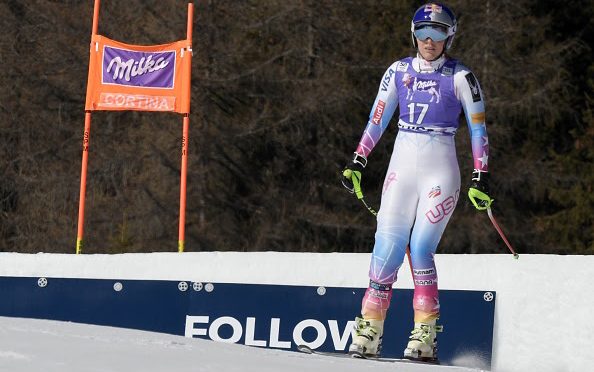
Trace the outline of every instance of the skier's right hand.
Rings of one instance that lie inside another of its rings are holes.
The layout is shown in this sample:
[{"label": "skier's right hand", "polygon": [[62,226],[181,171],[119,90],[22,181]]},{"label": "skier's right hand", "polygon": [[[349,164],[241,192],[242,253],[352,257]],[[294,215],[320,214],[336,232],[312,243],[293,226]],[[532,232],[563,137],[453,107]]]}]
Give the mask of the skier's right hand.
[{"label": "skier's right hand", "polygon": [[367,159],[356,153],[353,159],[347,163],[342,172],[341,176],[341,180],[344,187],[351,193],[355,193],[359,199],[362,197],[361,187],[360,187],[362,172],[364,168],[367,163]]}]

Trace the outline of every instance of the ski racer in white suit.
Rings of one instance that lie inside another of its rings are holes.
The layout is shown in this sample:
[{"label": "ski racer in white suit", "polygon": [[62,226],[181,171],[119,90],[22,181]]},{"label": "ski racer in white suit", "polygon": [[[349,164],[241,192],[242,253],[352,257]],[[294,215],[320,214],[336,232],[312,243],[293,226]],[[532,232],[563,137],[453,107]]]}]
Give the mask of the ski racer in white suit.
[{"label": "ski racer in white suit", "polygon": [[487,181],[489,147],[486,129],[483,95],[476,77],[469,69],[457,60],[449,58],[444,52],[451,47],[457,27],[455,14],[443,4],[426,4],[415,12],[411,25],[413,43],[417,51],[416,57],[404,58],[393,63],[384,74],[366,126],[353,158],[343,172],[343,184],[352,192],[354,188],[352,176],[360,180],[362,171],[371,152],[384,132],[395,111],[399,107],[398,133],[383,187],[381,205],[377,218],[377,228],[369,272],[370,281],[362,302],[361,317],[356,318],[355,334],[348,352],[359,357],[375,356],[379,354],[384,323],[392,294],[392,287],[409,246],[415,290],[413,299],[414,324],[404,356],[411,359],[433,361],[437,359],[436,333],[442,330],[436,323],[440,310],[437,273],[434,258],[438,244],[460,196],[460,174],[456,154],[454,136],[458,128],[460,113],[464,112],[470,134],[474,166],[469,196],[476,209],[484,210],[491,204]]}]

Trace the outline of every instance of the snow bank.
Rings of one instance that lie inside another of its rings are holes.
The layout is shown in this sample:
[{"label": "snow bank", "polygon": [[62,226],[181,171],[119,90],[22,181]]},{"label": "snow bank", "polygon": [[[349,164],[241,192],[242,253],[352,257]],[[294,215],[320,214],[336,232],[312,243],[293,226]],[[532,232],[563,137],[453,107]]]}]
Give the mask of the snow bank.
[{"label": "snow bank", "polygon": [[300,353],[220,343],[199,339],[133,330],[43,320],[6,318],[0,317],[0,371],[15,372],[41,371],[46,372],[128,372],[132,371],[153,372],[298,372],[306,371],[349,372],[476,372],[467,368],[385,363],[373,361],[313,356]]},{"label": "snow bank", "polygon": [[[589,371],[594,363],[594,355],[591,343],[594,327],[588,316],[594,305],[594,294],[589,284],[594,275],[594,256],[522,255],[519,260],[514,260],[511,255],[436,255],[441,289],[496,290],[497,294],[495,320],[493,367],[494,371]],[[0,253],[0,276],[18,276],[78,278],[177,280],[207,282],[362,287],[367,283],[368,254],[353,254],[333,253],[327,254],[260,252],[247,253],[231,252],[201,252],[197,253],[168,253],[101,255],[34,254]],[[403,265],[396,288],[413,288],[407,265]]]}]

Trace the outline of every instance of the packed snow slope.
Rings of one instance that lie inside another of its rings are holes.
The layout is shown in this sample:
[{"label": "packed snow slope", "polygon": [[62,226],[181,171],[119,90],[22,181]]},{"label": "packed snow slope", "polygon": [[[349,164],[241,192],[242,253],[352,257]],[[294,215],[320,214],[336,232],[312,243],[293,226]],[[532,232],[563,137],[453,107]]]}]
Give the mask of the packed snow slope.
[{"label": "packed snow slope", "polygon": [[439,367],[408,364],[402,365],[373,361],[333,358],[307,355],[302,353],[259,348],[233,344],[218,343],[214,341],[133,330],[41,320],[0,317],[0,371],[9,372],[171,372],[304,372],[314,371],[335,372],[426,372],[467,372],[476,370],[454,367]]},{"label": "packed snow slope", "polygon": [[[594,303],[594,293],[590,284],[594,274],[594,256],[522,255],[519,260],[503,255],[436,255],[441,289],[493,290],[497,292],[492,366],[495,372],[538,371],[565,372],[594,370],[593,323],[590,318]],[[394,366],[386,363],[321,358],[283,351],[265,350],[150,333],[52,322],[1,318],[0,326],[0,371],[122,371],[137,370],[150,371],[187,371],[254,371],[281,370],[290,372],[299,370],[360,371],[364,362],[364,369],[373,371],[394,370]],[[366,287],[369,254],[327,254],[260,252],[247,253],[227,252],[105,255],[26,254],[0,253],[0,276],[174,280],[222,283],[242,283],[356,287]],[[403,265],[395,288],[413,288],[407,265]],[[45,347],[51,348],[60,344],[60,349],[48,355],[41,350]],[[32,359],[44,364],[22,367]],[[422,372],[444,367],[422,367]],[[404,370],[415,371],[411,365]],[[69,368],[72,362],[78,368]]]}]

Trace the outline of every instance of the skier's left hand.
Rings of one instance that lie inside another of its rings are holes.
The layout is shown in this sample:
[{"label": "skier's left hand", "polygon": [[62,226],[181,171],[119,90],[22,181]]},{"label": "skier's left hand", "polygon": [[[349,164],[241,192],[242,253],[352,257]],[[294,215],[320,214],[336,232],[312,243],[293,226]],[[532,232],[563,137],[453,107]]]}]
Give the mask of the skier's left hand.
[{"label": "skier's left hand", "polygon": [[489,176],[487,172],[481,172],[476,169],[473,173],[472,182],[468,192],[468,195],[472,203],[477,210],[485,210],[489,208],[492,203],[494,199],[489,196],[489,191],[488,180]]}]

